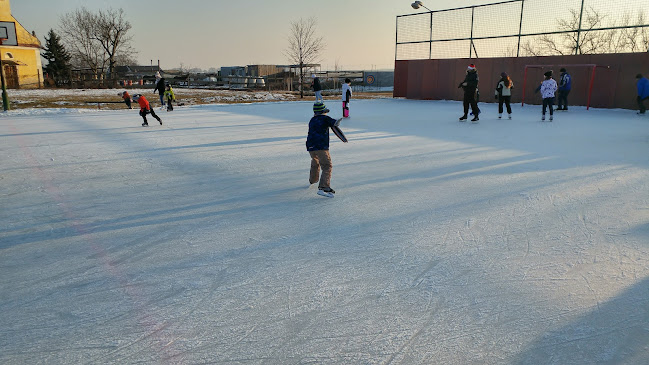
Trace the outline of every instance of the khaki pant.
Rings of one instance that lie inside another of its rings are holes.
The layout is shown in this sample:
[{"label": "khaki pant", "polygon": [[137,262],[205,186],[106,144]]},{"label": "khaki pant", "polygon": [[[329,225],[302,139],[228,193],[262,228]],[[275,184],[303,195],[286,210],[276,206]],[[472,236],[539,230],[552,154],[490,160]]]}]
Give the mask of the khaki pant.
[{"label": "khaki pant", "polygon": [[[311,164],[309,180],[311,184],[315,183],[319,181],[319,188],[329,188],[330,184],[332,169],[332,164],[330,154],[328,150],[319,150],[317,151],[309,151],[311,158]],[[319,178],[321,167],[322,169],[322,174]]]}]

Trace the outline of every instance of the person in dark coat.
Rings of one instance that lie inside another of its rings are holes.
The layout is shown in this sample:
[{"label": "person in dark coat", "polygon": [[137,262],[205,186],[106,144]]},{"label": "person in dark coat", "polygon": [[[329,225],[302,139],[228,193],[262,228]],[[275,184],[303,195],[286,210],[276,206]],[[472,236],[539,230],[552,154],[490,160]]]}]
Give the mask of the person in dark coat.
[{"label": "person in dark coat", "polygon": [[[319,181],[318,194],[327,197],[333,197],[335,192],[330,186],[332,167],[331,157],[329,151],[329,128],[333,126],[337,126],[340,120],[336,120],[326,115],[329,111],[323,102],[316,102],[313,106],[314,115],[309,122],[309,128],[306,143],[306,147],[311,157],[311,165],[309,179],[309,183],[314,184]],[[321,168],[323,173],[319,177]]]},{"label": "person in dark coat", "polygon": [[156,86],[154,90],[154,94],[157,90],[158,91],[160,100],[162,106],[165,106],[164,96],[165,90],[165,79],[161,76],[159,72],[156,72]]},{"label": "person in dark coat", "polygon": [[637,99],[639,110],[638,114],[645,114],[646,108],[644,105],[644,101],[649,99],[649,80],[641,74],[636,74],[637,84],[637,95],[638,93]]},{"label": "person in dark coat", "polygon": [[565,68],[561,68],[560,71],[561,73],[559,81],[558,90],[558,106],[556,110],[560,110],[567,111],[568,109],[568,104],[567,97],[570,92],[571,88],[571,75],[567,72]]},{"label": "person in dark coat", "polygon": [[479,110],[477,103],[476,95],[479,81],[477,70],[474,64],[470,64],[467,69],[465,79],[459,84],[458,88],[464,88],[464,97],[463,102],[464,112],[463,116],[458,119],[461,121],[465,121],[468,116],[469,104],[470,106],[474,117],[471,121],[477,122],[479,119],[478,115],[480,111]]},{"label": "person in dark coat", "polygon": [[322,102],[323,101],[322,94],[322,89],[319,78],[314,74],[312,74],[312,87],[315,95],[315,99],[316,103],[318,101]]}]

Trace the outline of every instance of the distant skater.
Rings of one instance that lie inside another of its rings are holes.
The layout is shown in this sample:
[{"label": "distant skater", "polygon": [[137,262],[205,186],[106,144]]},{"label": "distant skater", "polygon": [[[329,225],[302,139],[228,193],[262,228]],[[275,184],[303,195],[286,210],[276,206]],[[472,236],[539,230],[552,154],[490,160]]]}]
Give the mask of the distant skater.
[{"label": "distant skater", "polygon": [[511,91],[514,87],[513,82],[506,72],[502,72],[500,81],[498,83],[495,91],[496,95],[495,96],[498,100],[498,119],[502,119],[503,108],[503,104],[505,104],[507,111],[508,115],[508,119],[512,119],[512,111],[510,103],[511,101]]},{"label": "distant skater", "polygon": [[352,95],[351,81],[348,77],[347,79],[346,77],[345,82],[342,86],[342,101],[343,117],[348,119],[349,115],[349,105]]},{"label": "distant skater", "polygon": [[641,115],[645,114],[646,110],[644,103],[645,100],[649,100],[649,80],[641,74],[636,74],[637,84],[637,101],[639,109],[638,114]]},{"label": "distant skater", "polygon": [[558,105],[557,110],[568,111],[568,95],[571,89],[571,77],[565,68],[560,68],[561,75],[559,80],[558,91]]},{"label": "distant skater", "polygon": [[[338,125],[340,120],[336,120],[326,115],[329,111],[323,102],[316,102],[313,106],[314,115],[309,122],[309,128],[306,143],[306,147],[311,157],[311,164],[309,178],[309,183],[312,184],[319,182],[318,189],[318,195],[334,198],[335,191],[330,186],[332,171],[332,163],[329,151],[329,128]],[[320,169],[322,172],[320,176]]]},{"label": "distant skater", "polygon": [[551,70],[544,73],[545,79],[542,83],[540,87],[541,94],[543,99],[542,114],[542,120],[545,120],[546,108],[549,108],[550,115],[549,120],[552,121],[553,119],[553,109],[555,97],[555,93],[558,88],[556,81],[552,77],[552,72]]},{"label": "distant skater", "polygon": [[143,120],[142,126],[148,126],[148,122],[146,116],[149,112],[155,119],[159,121],[160,125],[163,124],[160,118],[156,115],[155,111],[151,107],[148,101],[143,95],[136,94],[132,96],[134,100],[137,101],[140,106],[140,110],[139,114],[142,116]]},{"label": "distant skater", "polygon": [[132,102],[130,94],[126,91],[122,91],[124,92],[117,94],[119,95],[123,98],[124,102],[127,106],[129,109],[133,109],[131,104]]},{"label": "distant skater", "polygon": [[157,91],[159,94],[160,101],[163,108],[165,105],[164,97],[165,87],[165,80],[161,75],[159,71],[157,71],[155,75],[156,79],[156,85],[154,89],[154,93]]},{"label": "distant skater", "polygon": [[315,96],[315,100],[316,102],[320,101],[321,102],[323,101],[322,92],[322,87],[319,78],[314,74],[312,74],[312,86]]},{"label": "distant skater", "polygon": [[479,80],[477,70],[474,64],[470,64],[466,71],[465,79],[459,84],[458,88],[463,88],[464,92],[463,104],[464,112],[463,116],[459,118],[460,121],[464,121],[468,118],[469,104],[471,107],[471,109],[474,116],[472,120],[473,122],[477,122],[479,119],[479,109],[477,103],[477,94],[476,96]]},{"label": "distant skater", "polygon": [[164,95],[166,100],[167,100],[167,112],[173,111],[173,108],[172,101],[175,101],[175,95],[171,85],[167,85],[165,89]]}]

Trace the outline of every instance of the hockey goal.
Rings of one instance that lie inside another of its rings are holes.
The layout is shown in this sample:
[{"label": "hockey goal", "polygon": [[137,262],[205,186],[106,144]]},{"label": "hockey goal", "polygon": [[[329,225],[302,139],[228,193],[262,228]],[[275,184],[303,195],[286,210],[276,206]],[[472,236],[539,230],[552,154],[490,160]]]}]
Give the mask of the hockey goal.
[{"label": "hockey goal", "polygon": [[528,69],[532,68],[543,69],[551,69],[554,67],[583,67],[591,69],[589,82],[588,86],[587,103],[586,107],[588,111],[590,105],[592,92],[597,68],[609,68],[609,66],[605,66],[594,64],[548,64],[546,65],[525,65],[524,74],[523,89],[522,102],[522,106],[524,106],[525,100],[525,93],[527,81]]}]

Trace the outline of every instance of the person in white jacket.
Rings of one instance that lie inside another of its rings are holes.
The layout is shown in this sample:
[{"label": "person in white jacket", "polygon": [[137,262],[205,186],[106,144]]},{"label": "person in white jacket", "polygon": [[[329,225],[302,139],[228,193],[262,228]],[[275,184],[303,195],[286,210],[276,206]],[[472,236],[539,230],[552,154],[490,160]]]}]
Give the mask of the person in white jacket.
[{"label": "person in white jacket", "polygon": [[346,77],[345,82],[342,86],[342,99],[343,117],[348,118],[349,116],[349,103],[352,96],[351,79],[347,78]]},{"label": "person in white jacket", "polygon": [[541,94],[543,99],[542,120],[545,120],[546,108],[549,107],[550,116],[549,120],[552,121],[553,119],[553,108],[554,104],[555,94],[558,88],[556,81],[552,77],[552,72],[551,70],[544,73],[545,79],[542,83],[540,87]]},{"label": "person in white jacket", "polygon": [[498,101],[498,119],[502,119],[503,109],[503,104],[505,104],[507,111],[509,119],[512,119],[511,114],[512,114],[511,103],[511,91],[514,87],[513,82],[509,76],[506,72],[502,72],[500,81],[499,81],[495,90],[495,96]]}]

